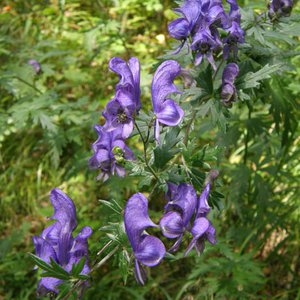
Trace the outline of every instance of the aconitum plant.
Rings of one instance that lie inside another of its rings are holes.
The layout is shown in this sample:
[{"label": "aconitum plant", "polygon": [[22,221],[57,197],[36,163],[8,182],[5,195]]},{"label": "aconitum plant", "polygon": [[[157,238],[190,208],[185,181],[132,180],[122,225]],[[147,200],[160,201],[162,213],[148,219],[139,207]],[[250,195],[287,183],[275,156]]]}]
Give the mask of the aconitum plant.
[{"label": "aconitum plant", "polygon": [[[114,88],[114,96],[107,103],[102,113],[105,120],[102,124],[94,124],[98,139],[92,144],[92,152],[88,165],[99,172],[95,179],[102,185],[119,177],[123,180],[130,176],[139,182],[138,187],[129,198],[120,203],[112,199],[101,202],[118,212],[118,222],[103,227],[107,232],[107,243],[101,246],[98,254],[109,252],[99,263],[94,263],[91,269],[88,265],[87,239],[91,234],[91,229],[86,227],[73,239],[72,233],[76,226],[75,204],[61,191],[55,188],[51,193],[51,200],[55,210],[53,217],[56,221],[42,232],[41,237],[34,237],[36,253],[35,262],[45,271],[38,287],[39,292],[63,293],[61,286],[67,282],[71,291],[87,285],[88,276],[115,254],[122,255],[122,268],[125,283],[129,274],[133,273],[138,283],[143,285],[147,283],[147,267],[154,267],[171,258],[178,260],[187,256],[202,255],[207,247],[214,247],[219,236],[216,215],[222,206],[222,178],[226,177],[219,159],[227,160],[225,149],[211,144],[205,146],[202,139],[205,129],[224,132],[228,130],[231,111],[245,105],[251,109],[251,98],[258,98],[257,87],[283,66],[270,59],[261,65],[255,60],[257,53],[251,53],[251,43],[256,43],[256,39],[277,26],[269,21],[267,15],[274,21],[273,15],[285,16],[291,12],[292,1],[272,1],[265,13],[245,20],[246,29],[236,0],[213,0],[185,0],[174,11],[180,16],[169,23],[168,30],[171,37],[176,40],[176,49],[163,56],[152,73],[151,95],[143,94],[140,84],[140,63],[138,58],[132,57],[127,60],[115,56],[109,60],[109,69],[120,77]],[[211,115],[210,127],[201,127],[202,116]]]}]

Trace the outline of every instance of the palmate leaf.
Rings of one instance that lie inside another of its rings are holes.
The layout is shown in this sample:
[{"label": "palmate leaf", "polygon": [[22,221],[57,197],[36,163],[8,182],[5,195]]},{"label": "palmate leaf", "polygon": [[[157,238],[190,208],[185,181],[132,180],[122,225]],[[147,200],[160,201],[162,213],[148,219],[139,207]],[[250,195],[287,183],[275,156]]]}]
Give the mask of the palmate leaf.
[{"label": "palmate leaf", "polygon": [[266,64],[263,68],[256,72],[251,72],[247,74],[238,81],[236,85],[237,89],[247,89],[254,88],[258,87],[261,83],[261,81],[267,79],[271,78],[271,76],[270,75],[278,71],[282,68],[284,64],[278,64],[272,65]]},{"label": "palmate leaf", "polygon": [[181,138],[179,136],[180,132],[180,128],[177,126],[169,129],[166,134],[163,137],[162,135],[161,144],[157,146],[154,150],[154,165],[158,168],[163,168],[167,163],[169,161],[174,157],[174,155],[180,151],[178,148],[175,148],[176,144],[180,141]]}]

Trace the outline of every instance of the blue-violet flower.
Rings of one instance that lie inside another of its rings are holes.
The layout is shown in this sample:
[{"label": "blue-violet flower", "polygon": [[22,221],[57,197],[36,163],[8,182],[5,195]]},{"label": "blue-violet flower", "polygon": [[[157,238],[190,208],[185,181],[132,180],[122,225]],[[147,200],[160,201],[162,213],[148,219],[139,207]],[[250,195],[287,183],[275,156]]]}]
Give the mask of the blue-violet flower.
[{"label": "blue-violet flower", "polygon": [[126,172],[123,166],[124,160],[132,160],[135,158],[133,153],[129,147],[125,143],[122,138],[122,133],[120,128],[108,132],[101,126],[95,124],[95,129],[98,135],[98,139],[93,143],[92,147],[94,154],[90,159],[89,162],[90,167],[94,169],[100,169],[101,172],[97,178],[97,179],[101,179],[104,181],[108,179],[110,175],[114,175],[116,174],[121,177],[125,176]]},{"label": "blue-violet flower", "polygon": [[[87,257],[81,274],[88,274],[90,270],[88,264],[88,244],[87,239],[92,233],[92,229],[88,226],[83,227],[82,229],[74,239],[71,232],[77,227],[76,216],[76,210],[73,201],[64,193],[60,189],[56,188],[50,192],[50,199],[54,209],[54,213],[51,218],[57,221],[44,230],[40,236],[34,236],[33,241],[35,248],[36,255],[49,264],[51,258],[67,271],[71,271],[72,265],[78,263],[82,257]],[[63,281],[59,279],[51,277],[43,277],[38,284],[38,294],[43,295],[49,292],[58,293],[58,285]]]},{"label": "blue-violet flower", "polygon": [[160,130],[159,125],[160,123],[169,126],[175,126],[179,124],[184,116],[184,112],[180,106],[172,99],[166,97],[171,93],[181,93],[176,87],[173,82],[176,76],[180,75],[181,68],[178,62],[171,60],[167,60],[160,65],[156,71],[153,78],[152,85],[152,100],[153,108],[155,115],[154,134],[155,138],[159,143],[160,139]]},{"label": "blue-violet flower", "polygon": [[149,217],[148,212],[148,200],[142,193],[135,193],[127,202],[124,214],[124,221],[126,232],[134,253],[135,259],[135,275],[138,282],[144,285],[145,281],[145,273],[140,264],[152,267],[160,263],[165,254],[166,250],[164,245],[159,238],[146,234],[145,229],[149,227],[158,227],[158,225],[154,224]]},{"label": "blue-violet flower", "polygon": [[163,216],[160,221],[160,225],[163,235],[168,238],[177,238],[177,240],[174,244],[169,251],[172,252],[177,250],[181,242],[183,235],[185,231],[190,229],[190,221],[195,211],[197,202],[197,197],[196,192],[193,186],[186,183],[182,183],[178,185],[172,183],[168,183],[168,191],[166,196],[169,201],[165,207],[165,212]]},{"label": "blue-violet flower", "polygon": [[239,72],[239,68],[237,64],[233,63],[229,63],[224,69],[222,76],[222,87],[221,96],[222,100],[225,105],[231,105],[231,103],[235,101],[236,97],[236,89],[234,83],[235,80]]},{"label": "blue-violet flower", "polygon": [[122,138],[128,138],[133,129],[134,117],[139,111],[141,107],[140,96],[140,67],[138,59],[134,57],[130,58],[128,64],[122,59],[118,57],[115,57],[110,60],[109,66],[111,70],[118,74],[119,74],[120,80],[116,87],[116,92],[115,96],[107,105],[103,113],[106,120],[105,128],[107,131],[111,131],[121,127],[122,130]]}]

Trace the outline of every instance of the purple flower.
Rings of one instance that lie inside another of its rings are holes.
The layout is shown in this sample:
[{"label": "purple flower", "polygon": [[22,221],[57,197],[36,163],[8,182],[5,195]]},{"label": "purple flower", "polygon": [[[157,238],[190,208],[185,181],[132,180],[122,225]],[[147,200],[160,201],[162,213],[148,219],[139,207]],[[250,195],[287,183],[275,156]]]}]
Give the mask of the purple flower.
[{"label": "purple flower", "polygon": [[28,61],[28,65],[29,63],[33,68],[34,69],[36,74],[37,74],[41,71],[41,67],[40,63],[36,60],[35,59],[31,59]]},{"label": "purple flower", "polygon": [[277,19],[281,17],[282,16],[289,16],[292,10],[293,5],[293,1],[291,0],[272,0],[268,6],[268,15],[269,17],[272,21]]},{"label": "purple flower", "polygon": [[139,112],[141,107],[140,96],[140,67],[138,59],[134,57],[130,58],[128,64],[122,59],[118,57],[115,57],[110,60],[109,66],[111,70],[118,74],[119,74],[120,80],[116,87],[116,95],[107,105],[103,115],[106,119],[105,130],[110,131],[120,128],[122,129],[122,137],[125,138],[129,137],[133,129],[134,115]]},{"label": "purple flower", "polygon": [[122,138],[121,129],[117,129],[113,131],[107,131],[102,127],[98,125],[94,127],[98,134],[98,138],[95,143],[93,143],[92,147],[94,154],[90,159],[89,162],[90,167],[94,169],[100,169],[101,171],[100,175],[96,178],[100,179],[107,180],[110,175],[114,175],[116,174],[121,177],[125,176],[125,170],[122,164],[127,160],[134,160],[134,155],[130,148],[126,145]]},{"label": "purple flower", "polygon": [[[174,10],[174,11],[178,12],[183,15],[183,17],[176,19],[168,24],[168,29],[171,36],[178,40],[183,40],[183,42],[186,40],[193,30],[199,17],[200,11],[200,9],[199,0],[186,0],[182,5],[181,7]],[[181,46],[179,50],[180,50],[182,46]]]},{"label": "purple flower", "polygon": [[207,200],[208,199],[211,186],[211,183],[207,183],[204,189],[199,198],[198,203],[197,211],[195,220],[193,225],[191,231],[193,238],[185,252],[185,256],[191,251],[194,246],[198,254],[202,253],[204,250],[206,240],[212,244],[216,243],[215,233],[215,229],[211,223],[206,217],[207,214],[210,210]]},{"label": "purple flower", "polygon": [[[83,227],[82,229],[74,239],[71,232],[77,227],[76,216],[76,210],[74,204],[70,198],[57,187],[50,192],[50,199],[54,209],[54,213],[51,218],[57,221],[44,230],[40,236],[33,236],[33,242],[35,247],[36,255],[49,264],[51,258],[67,271],[71,271],[72,265],[78,263],[82,257],[87,257],[81,274],[87,274],[90,270],[88,264],[88,244],[87,239],[92,233],[92,229],[87,226]],[[40,281],[38,287],[38,293],[43,295],[51,291],[58,294],[57,286],[63,281],[59,279],[50,277],[43,277]]]},{"label": "purple flower", "polygon": [[146,228],[151,227],[159,227],[153,223],[149,217],[148,212],[148,201],[144,195],[140,193],[136,193],[128,200],[125,208],[124,217],[124,222],[127,235],[132,247],[134,253],[135,259],[135,275],[138,282],[144,285],[145,279],[145,273],[143,269],[144,268],[140,268],[140,264],[151,267],[156,265],[160,263],[164,256],[166,251],[164,244],[157,237],[151,236],[145,233]]},{"label": "purple flower", "polygon": [[230,10],[228,19],[228,23],[225,29],[228,33],[227,37],[224,38],[224,47],[223,51],[224,59],[228,59],[230,52],[233,52],[233,55],[236,59],[238,49],[237,44],[240,43],[244,43],[244,32],[240,26],[241,18],[241,17],[238,4],[237,4],[236,0],[227,0],[227,1],[230,5]]},{"label": "purple flower", "polygon": [[221,96],[222,100],[225,105],[230,105],[234,100],[235,102],[236,94],[236,89],[234,85],[234,82],[239,72],[239,68],[237,64],[233,63],[229,63],[224,69],[222,77],[222,87]]},{"label": "purple flower", "polygon": [[220,44],[219,40],[215,38],[217,35],[213,36],[209,28],[203,28],[195,34],[191,45],[191,49],[197,52],[195,59],[195,65],[199,65],[202,61],[204,56],[206,57],[213,68],[216,71],[216,67],[214,61],[213,54],[213,50],[219,48]]},{"label": "purple flower", "polygon": [[181,93],[176,87],[173,81],[175,77],[179,75],[181,70],[179,63],[173,60],[167,60],[160,65],[156,71],[153,78],[152,85],[152,100],[153,108],[156,119],[155,118],[154,134],[155,138],[159,143],[160,139],[160,135],[159,124],[161,123],[168,126],[175,126],[179,124],[184,116],[184,112],[180,106],[172,99],[166,97],[171,93]]},{"label": "purple flower", "polygon": [[169,187],[167,195],[168,202],[165,208],[165,212],[164,216],[160,219],[160,225],[163,235],[168,238],[177,238],[177,240],[173,246],[171,247],[170,251],[176,251],[179,246],[185,231],[190,229],[190,221],[195,211],[197,202],[197,197],[196,192],[192,185],[184,183],[182,183],[178,186],[172,183],[169,183],[168,186]]}]

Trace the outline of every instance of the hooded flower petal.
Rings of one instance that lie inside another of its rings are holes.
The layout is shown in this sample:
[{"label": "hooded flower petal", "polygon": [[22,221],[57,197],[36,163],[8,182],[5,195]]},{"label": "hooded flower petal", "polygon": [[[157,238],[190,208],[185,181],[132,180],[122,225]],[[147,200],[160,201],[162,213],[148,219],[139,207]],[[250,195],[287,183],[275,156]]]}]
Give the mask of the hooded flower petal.
[{"label": "hooded flower petal", "polygon": [[134,57],[130,58],[128,65],[122,58],[115,57],[110,60],[109,66],[111,70],[118,74],[119,74],[120,80],[116,87],[117,92],[121,90],[126,91],[131,95],[131,98],[135,105],[135,109],[138,113],[141,107],[140,96],[140,67],[139,60]]},{"label": "hooded flower petal", "polygon": [[67,227],[68,231],[73,231],[77,225],[76,218],[76,209],[74,204],[72,200],[64,193],[59,189],[57,188],[53,188],[50,194],[50,200],[54,208],[54,213],[51,218],[56,220],[60,222],[60,224],[66,227]]},{"label": "hooded flower petal", "polygon": [[160,65],[156,71],[153,78],[152,85],[152,101],[155,114],[158,108],[170,93],[181,93],[177,88],[173,82],[176,76],[180,75],[181,68],[178,62],[171,60],[167,60]]},{"label": "hooded flower petal", "polygon": [[143,231],[148,227],[157,227],[157,225],[153,223],[149,217],[148,212],[148,200],[142,193],[137,193],[132,196],[128,200],[125,208],[124,217],[125,228],[130,242],[134,251],[137,249],[140,242]]},{"label": "hooded flower petal", "polygon": [[148,215],[148,201],[144,195],[140,193],[136,193],[128,200],[125,209],[124,215],[124,219],[125,229],[129,240],[133,249],[134,254],[135,258],[135,275],[138,282],[144,284],[146,278],[145,273],[142,267],[140,267],[140,263],[147,266],[154,266],[160,263],[166,252],[164,244],[156,237],[145,234],[144,231],[147,227],[157,227],[157,225],[152,222]]},{"label": "hooded flower petal", "polygon": [[178,40],[182,40],[187,38],[190,32],[190,25],[186,19],[184,18],[178,18],[168,24],[168,30],[171,36]]},{"label": "hooded flower petal", "polygon": [[173,190],[172,194],[173,198],[168,202],[165,208],[166,210],[167,211],[179,209],[182,215],[182,221],[184,226],[187,226],[192,216],[195,211],[197,203],[197,197],[196,192],[193,186],[189,184],[183,183],[181,183],[177,188],[176,193],[173,186]]},{"label": "hooded flower petal", "polygon": [[182,120],[184,113],[183,111],[175,101],[171,99],[165,99],[171,93],[181,93],[176,87],[173,82],[176,76],[180,73],[181,69],[180,65],[174,60],[169,60],[164,62],[159,66],[154,75],[152,83],[152,101],[154,112],[156,116],[155,124],[154,128],[156,141],[157,139],[158,143],[160,139],[159,134],[159,122],[171,126],[175,126]]},{"label": "hooded flower petal", "polygon": [[140,64],[138,58],[134,57],[131,57],[129,60],[129,67],[132,73],[133,77],[134,86],[134,90],[136,109],[137,113],[141,108],[140,93]]},{"label": "hooded flower petal", "polygon": [[210,184],[208,183],[205,187],[205,188],[202,192],[199,198],[197,212],[197,216],[200,216],[201,214],[205,214],[209,212],[210,210],[210,206],[208,204],[208,199],[210,191]]}]

